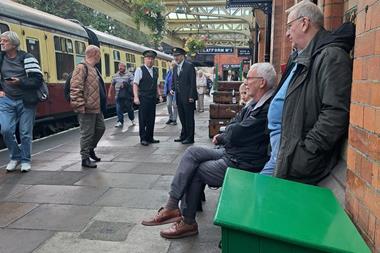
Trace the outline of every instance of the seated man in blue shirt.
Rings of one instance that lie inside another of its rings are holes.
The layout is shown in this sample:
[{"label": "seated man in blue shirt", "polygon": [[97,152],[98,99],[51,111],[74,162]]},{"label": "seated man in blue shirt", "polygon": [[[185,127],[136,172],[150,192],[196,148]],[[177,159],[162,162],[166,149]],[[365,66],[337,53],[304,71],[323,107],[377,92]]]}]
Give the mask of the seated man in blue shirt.
[{"label": "seated man in blue shirt", "polygon": [[[260,172],[264,165],[268,161],[267,149],[269,142],[269,138],[267,128],[267,114],[272,94],[272,89],[276,81],[276,73],[272,65],[268,63],[259,63],[253,65],[250,70],[247,77],[247,91],[252,100],[228,125],[225,132],[214,136],[213,143],[219,145],[224,145],[222,149],[213,149],[193,146],[188,148],[183,155],[172,182],[168,200],[164,208],[163,206],[154,217],[144,220],[142,224],[148,226],[153,226],[175,222],[172,227],[161,231],[160,235],[165,238],[179,238],[194,235],[198,233],[198,226],[195,220],[196,213],[201,194],[205,184],[214,187],[220,187],[222,185],[227,167],[234,167],[253,172]],[[179,205],[179,201],[183,201],[183,208],[180,212]]]}]

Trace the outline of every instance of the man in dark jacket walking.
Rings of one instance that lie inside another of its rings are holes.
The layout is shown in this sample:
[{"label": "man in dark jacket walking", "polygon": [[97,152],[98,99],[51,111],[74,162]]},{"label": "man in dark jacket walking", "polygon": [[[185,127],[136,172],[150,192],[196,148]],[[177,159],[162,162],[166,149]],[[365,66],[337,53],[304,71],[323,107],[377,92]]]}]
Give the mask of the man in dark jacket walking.
[{"label": "man in dark jacket walking", "polygon": [[196,88],[196,72],[194,66],[189,62],[185,60],[186,51],[180,48],[173,48],[172,52],[175,60],[177,64],[173,69],[173,82],[171,94],[176,94],[176,98],[178,110],[178,112],[182,127],[181,133],[179,138],[174,140],[176,142],[180,142],[183,144],[190,144],[194,143],[195,120],[194,119],[195,102],[198,98],[198,94]]},{"label": "man in dark jacket walking", "polygon": [[[221,187],[227,167],[231,166],[253,172],[258,172],[261,170],[268,159],[267,150],[269,139],[267,128],[267,114],[272,93],[272,89],[275,83],[276,74],[272,65],[268,63],[259,63],[253,65],[248,74],[248,94],[253,98],[251,103],[243,109],[241,113],[227,126],[225,132],[214,137],[213,143],[225,147],[218,149],[213,149],[201,147],[189,147],[184,153],[172,182],[168,200],[165,207],[161,208],[155,216],[142,222],[143,225],[152,226],[176,222],[172,227],[161,231],[161,236],[165,238],[179,238],[194,235],[198,233],[198,226],[195,220],[196,212],[200,198],[202,192],[205,184],[215,187]],[[184,202],[182,213],[182,217],[178,205],[180,200]]]},{"label": "man in dark jacket walking", "polygon": [[[352,63],[348,53],[352,47],[354,39],[353,28],[348,25],[338,32],[330,33],[323,29],[323,14],[317,5],[304,1],[293,7],[288,16],[287,30],[286,34],[296,52],[290,60],[273,101],[276,101],[277,96],[283,94],[281,110],[277,110],[272,113],[270,107],[269,114],[269,127],[271,131],[279,130],[277,160],[275,165],[274,176],[310,184],[316,184],[330,173],[337,161],[341,141],[347,132],[349,116],[350,93],[352,77]],[[272,123],[273,128],[271,130],[271,117],[275,119]]]}]

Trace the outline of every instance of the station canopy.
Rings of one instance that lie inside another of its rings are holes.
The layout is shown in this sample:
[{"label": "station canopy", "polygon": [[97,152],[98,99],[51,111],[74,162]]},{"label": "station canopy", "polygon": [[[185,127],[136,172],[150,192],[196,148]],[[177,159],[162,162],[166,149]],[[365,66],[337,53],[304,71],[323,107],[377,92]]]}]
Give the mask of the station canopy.
[{"label": "station canopy", "polygon": [[[207,36],[206,45],[218,45],[239,47],[248,46],[248,42],[251,37],[251,33],[254,29],[254,17],[252,14],[252,8],[242,7],[226,8],[226,0],[161,0],[165,7],[166,11],[165,15],[167,23],[164,42],[174,46],[182,46],[184,42],[191,36]],[[104,0],[100,1],[86,0],[76,0],[79,2],[103,13],[129,26],[134,27],[133,18],[127,15],[132,12],[129,8],[129,0]],[[150,31],[143,27],[142,31],[146,33]]]}]

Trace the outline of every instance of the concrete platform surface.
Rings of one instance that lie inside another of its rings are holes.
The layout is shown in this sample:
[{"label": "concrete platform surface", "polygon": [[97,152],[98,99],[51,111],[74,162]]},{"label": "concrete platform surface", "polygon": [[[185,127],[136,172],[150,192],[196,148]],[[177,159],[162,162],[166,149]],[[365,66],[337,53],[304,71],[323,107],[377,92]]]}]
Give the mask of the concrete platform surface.
[{"label": "concrete platform surface", "polygon": [[[138,125],[132,127],[126,115],[126,124],[122,129],[113,127],[117,119],[113,118],[106,121],[107,130],[96,151],[101,160],[97,169],[83,169],[80,163],[78,130],[73,130],[35,142],[33,146],[32,171],[22,174],[18,171],[11,173],[5,173],[7,151],[0,152],[0,194],[0,253],[22,253],[26,252],[43,253],[77,252],[84,253],[108,252],[155,253],[175,253],[182,252],[207,253],[220,252],[217,246],[220,239],[220,229],[212,224],[214,212],[219,194],[218,190],[206,190],[206,201],[203,205],[204,211],[197,214],[200,234],[190,238],[171,240],[161,238],[158,231],[169,226],[145,227],[140,224],[143,218],[151,216],[166,202],[171,181],[183,153],[188,146],[173,141],[180,134],[180,123],[176,126],[164,124],[169,118],[164,104],[157,106],[155,138],[160,140],[160,144],[155,144],[145,147],[139,144]],[[207,109],[204,113],[196,113],[196,132],[195,145],[213,147],[208,135],[208,124],[209,114]],[[210,103],[210,98],[206,97],[206,104]]]}]

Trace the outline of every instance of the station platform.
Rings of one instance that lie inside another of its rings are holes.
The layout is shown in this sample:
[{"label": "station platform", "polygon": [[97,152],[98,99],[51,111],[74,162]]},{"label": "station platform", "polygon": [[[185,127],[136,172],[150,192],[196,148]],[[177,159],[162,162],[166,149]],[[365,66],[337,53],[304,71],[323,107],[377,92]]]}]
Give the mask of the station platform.
[{"label": "station platform", "polygon": [[[169,226],[145,227],[140,224],[143,218],[153,215],[167,200],[170,183],[183,152],[189,146],[172,141],[180,134],[180,123],[176,126],[164,124],[168,118],[166,104],[157,105],[157,113],[155,129],[155,138],[161,142],[146,147],[139,144],[138,125],[132,127],[128,120],[123,129],[115,128],[116,118],[108,119],[106,123],[107,129],[96,151],[102,159],[97,169],[82,169],[80,162],[79,147],[79,130],[75,129],[33,142],[32,171],[22,174],[20,172],[6,173],[7,151],[0,152],[0,239],[0,253],[22,253],[26,252],[41,253],[79,252],[84,253],[107,252],[114,253],[139,252],[160,253],[195,252],[219,252],[220,229],[212,224],[219,191],[206,189],[206,200],[203,204],[203,212],[198,212],[199,235],[189,238],[170,240],[160,238],[159,231]],[[214,147],[208,136],[208,124],[209,114],[207,109],[203,114],[196,112],[196,130],[195,145]],[[206,96],[205,103],[207,108],[211,99]]]}]

